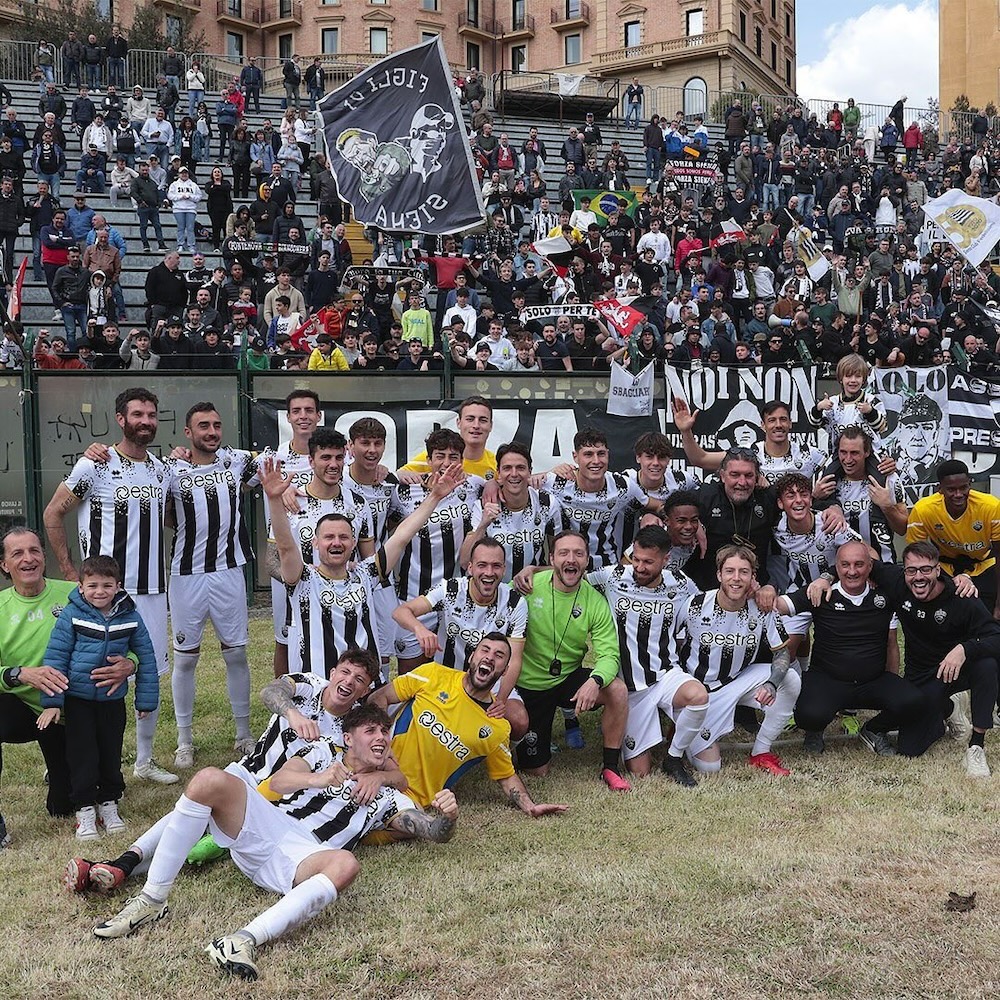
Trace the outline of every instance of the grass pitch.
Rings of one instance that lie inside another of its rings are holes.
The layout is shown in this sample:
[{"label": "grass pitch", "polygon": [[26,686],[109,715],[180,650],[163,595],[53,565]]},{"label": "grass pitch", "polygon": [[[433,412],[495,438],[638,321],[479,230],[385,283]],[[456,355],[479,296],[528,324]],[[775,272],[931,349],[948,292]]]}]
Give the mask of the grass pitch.
[{"label": "grass pitch", "polygon": [[[92,925],[120,907],[126,896],[72,896],[61,888],[61,872],[70,855],[115,856],[138,832],[170,808],[183,786],[154,786],[131,779],[131,726],[126,745],[128,791],[120,807],[130,833],[79,846],[67,821],[51,821],[44,812],[43,765],[36,746],[6,747],[1,806],[15,840],[0,856],[4,947],[0,953],[0,982],[9,998],[56,1000],[236,997],[516,1000],[706,998],[995,998],[1000,992],[1000,777],[975,783],[964,777],[961,747],[945,738],[921,761],[876,758],[854,740],[831,740],[823,758],[804,755],[797,736],[779,750],[794,774],[778,782],[745,766],[745,750],[727,749],[723,770],[690,793],[655,775],[625,797],[608,792],[597,780],[600,757],[595,718],[584,720],[587,749],[558,753],[550,777],[528,782],[535,800],[570,802],[566,816],[532,822],[506,806],[484,775],[474,772],[457,789],[462,810],[457,835],[449,845],[407,844],[361,850],[362,875],[340,901],[314,922],[259,953],[260,982],[226,981],[201,950],[211,937],[237,928],[274,899],[244,879],[229,862],[181,873],[172,895],[170,917],[124,941],[102,942],[90,935]],[[202,657],[196,714],[197,764],[226,764],[234,754],[222,664],[217,648]],[[251,622],[251,659],[256,691],[271,677],[269,617]],[[165,689],[156,756],[169,767],[175,746],[169,683]],[[978,895],[971,913],[948,913],[943,907],[951,890]],[[1000,776],[1000,742],[987,741],[992,766]],[[256,732],[268,717],[258,702],[252,713]]]}]

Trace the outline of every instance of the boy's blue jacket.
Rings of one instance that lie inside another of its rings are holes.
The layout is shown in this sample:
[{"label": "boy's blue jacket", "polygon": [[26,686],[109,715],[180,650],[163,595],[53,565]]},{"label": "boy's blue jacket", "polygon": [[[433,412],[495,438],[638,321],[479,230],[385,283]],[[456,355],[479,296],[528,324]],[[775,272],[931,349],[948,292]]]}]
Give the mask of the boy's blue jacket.
[{"label": "boy's blue jacket", "polygon": [[[135,681],[135,711],[152,712],[158,707],[159,683],[153,647],[147,629],[130,596],[125,591],[119,591],[112,604],[108,617],[87,603],[76,588],[70,593],[68,603],[53,628],[45,655],[44,664],[59,670],[69,678],[68,695],[84,700],[115,700],[124,698],[129,684],[124,683],[110,696],[107,688],[98,688],[90,673],[94,668],[107,665],[109,656],[125,656],[130,652],[135,653],[138,659]],[[43,708],[63,707],[63,695],[49,696],[43,694],[41,700]]]}]

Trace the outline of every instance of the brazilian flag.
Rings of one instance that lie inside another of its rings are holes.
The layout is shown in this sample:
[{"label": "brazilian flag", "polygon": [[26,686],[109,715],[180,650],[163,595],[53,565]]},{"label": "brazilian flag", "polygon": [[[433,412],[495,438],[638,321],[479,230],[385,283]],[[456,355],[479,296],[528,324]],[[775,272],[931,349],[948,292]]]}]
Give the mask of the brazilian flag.
[{"label": "brazilian flag", "polygon": [[597,224],[603,228],[607,223],[608,217],[616,207],[630,218],[634,216],[635,211],[640,203],[634,191],[584,190],[574,190],[573,195],[575,209],[580,209],[582,198],[587,196],[590,200],[590,210],[594,212],[597,217]]}]

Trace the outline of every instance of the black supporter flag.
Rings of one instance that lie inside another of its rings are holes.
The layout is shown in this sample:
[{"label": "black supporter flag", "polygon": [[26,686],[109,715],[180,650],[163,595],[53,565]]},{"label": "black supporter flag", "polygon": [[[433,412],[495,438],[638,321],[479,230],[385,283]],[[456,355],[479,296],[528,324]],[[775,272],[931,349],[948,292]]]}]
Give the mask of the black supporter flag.
[{"label": "black supporter flag", "polygon": [[325,98],[319,104],[330,165],[342,199],[351,205],[356,220],[385,230],[445,234],[483,225],[484,208],[464,124],[441,41],[436,39],[386,57]]}]

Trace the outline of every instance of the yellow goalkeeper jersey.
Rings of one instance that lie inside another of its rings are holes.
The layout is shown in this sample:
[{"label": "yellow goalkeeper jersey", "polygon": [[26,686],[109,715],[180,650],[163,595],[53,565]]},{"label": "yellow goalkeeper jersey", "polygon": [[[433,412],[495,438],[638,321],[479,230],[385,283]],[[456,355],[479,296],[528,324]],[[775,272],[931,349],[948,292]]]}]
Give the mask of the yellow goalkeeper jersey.
[{"label": "yellow goalkeeper jersey", "polygon": [[392,682],[397,695],[403,703],[393,723],[392,750],[410,786],[406,794],[422,806],[428,806],[438,791],[453,787],[466,772],[481,762],[485,762],[488,775],[492,780],[502,780],[514,774],[509,742],[510,726],[505,719],[487,717],[484,706],[469,696],[463,685],[464,673],[429,661]]},{"label": "yellow goalkeeper jersey", "polygon": [[955,519],[946,511],[943,494],[936,493],[918,500],[910,512],[906,536],[907,543],[924,540],[931,540],[940,550],[942,567],[951,574],[965,572],[972,576],[977,576],[996,565],[991,546],[1000,541],[1000,501],[992,495],[973,490],[969,494],[968,507],[961,517]]}]

